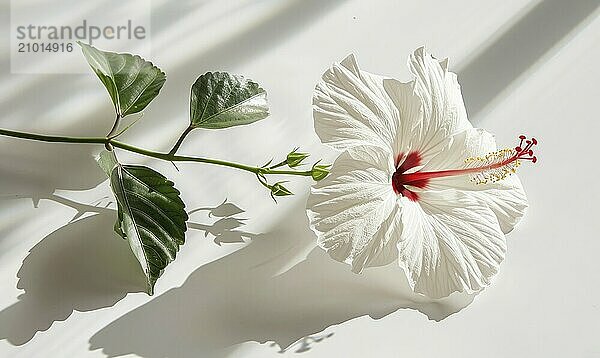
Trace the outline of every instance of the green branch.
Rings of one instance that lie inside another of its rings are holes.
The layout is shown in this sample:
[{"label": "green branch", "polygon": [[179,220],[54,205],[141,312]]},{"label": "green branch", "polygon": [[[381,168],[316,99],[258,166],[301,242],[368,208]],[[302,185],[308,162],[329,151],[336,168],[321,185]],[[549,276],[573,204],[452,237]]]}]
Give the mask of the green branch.
[{"label": "green branch", "polygon": [[19,138],[40,141],[46,142],[61,143],[69,143],[92,144],[106,144],[108,141],[108,139],[103,137],[78,137],[56,136],[43,135],[9,130],[4,129],[0,129],[0,135]]},{"label": "green branch", "polygon": [[116,117],[114,123],[112,127],[106,136],[106,137],[110,138],[114,137],[119,127],[122,117],[118,114],[116,114]]},{"label": "green branch", "polygon": [[0,129],[0,135],[24,139],[56,143],[98,144],[102,144],[109,147],[111,146],[127,151],[163,160],[174,162],[196,162],[229,167],[244,170],[255,174],[276,175],[285,175],[308,176],[312,176],[312,171],[273,170],[273,169],[246,165],[238,163],[209,158],[185,156],[176,155],[168,153],[157,152],[133,146],[110,138],[98,137],[82,137],[54,136],[44,135]]},{"label": "green branch", "polygon": [[182,144],[187,135],[193,130],[193,128],[190,124],[190,126],[186,128],[186,129],[181,135],[174,146],[173,147],[169,152],[169,154],[174,155]]}]

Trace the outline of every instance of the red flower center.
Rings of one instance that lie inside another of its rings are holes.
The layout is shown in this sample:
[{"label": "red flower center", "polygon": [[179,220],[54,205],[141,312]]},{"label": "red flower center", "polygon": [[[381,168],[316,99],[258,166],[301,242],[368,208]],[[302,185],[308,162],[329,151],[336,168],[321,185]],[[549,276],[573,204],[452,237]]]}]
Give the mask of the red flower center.
[{"label": "red flower center", "polygon": [[422,165],[422,158],[419,152],[412,151],[405,155],[401,153],[397,156],[395,162],[396,170],[392,177],[392,187],[397,194],[407,197],[410,201],[417,201],[419,197],[418,193],[410,189],[415,188],[423,189],[426,188],[431,179],[445,177],[465,175],[470,175],[472,181],[478,184],[484,184],[501,180],[515,172],[521,160],[528,160],[534,163],[537,163],[537,157],[533,155],[533,148],[538,142],[534,137],[529,140],[521,134],[519,145],[513,149],[506,149],[491,153],[483,157],[474,157],[465,159],[465,167],[461,169],[455,169],[423,172],[419,170],[409,170]]}]

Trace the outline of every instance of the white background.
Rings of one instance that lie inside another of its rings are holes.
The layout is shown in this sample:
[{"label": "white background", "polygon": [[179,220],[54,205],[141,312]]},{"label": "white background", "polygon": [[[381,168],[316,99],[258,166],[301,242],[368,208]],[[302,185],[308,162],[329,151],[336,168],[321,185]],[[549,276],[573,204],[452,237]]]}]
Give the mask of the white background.
[{"label": "white background", "polygon": [[[540,139],[538,164],[521,167],[520,175],[531,202],[527,216],[508,237],[508,255],[491,287],[473,299],[460,294],[435,303],[408,293],[402,274],[393,265],[354,276],[345,265],[333,262],[315,245],[303,210],[310,181],[294,180],[290,187],[298,194],[275,205],[252,176],[230,169],[194,164],[180,164],[178,173],[170,164],[122,153],[121,159],[153,166],[175,181],[190,209],[219,206],[225,199],[246,211],[222,220],[202,210],[192,215],[187,242],[158,283],[153,298],[141,293],[140,276],[124,242],[111,232],[114,219],[109,190],[92,157],[101,147],[37,143],[0,138],[0,357],[97,357],[125,355],[147,357],[269,357],[291,356],[332,357],[600,357],[600,238],[598,166],[600,20],[597,0],[507,1],[383,1],[350,0],[188,1],[152,1],[152,53],[140,53],[164,69],[169,78],[160,95],[124,140],[150,149],[167,150],[178,133],[186,127],[189,87],[198,75],[212,69],[245,74],[261,83],[268,90],[272,116],[256,125],[221,131],[192,133],[181,152],[258,164],[298,146],[317,157],[332,158],[333,153],[320,145],[312,129],[311,91],[324,69],[353,51],[364,69],[408,80],[406,57],[422,44],[439,58],[450,57],[450,67],[458,73],[471,121],[495,134],[500,146],[512,147],[518,134],[534,135]],[[1,14],[0,127],[66,135],[104,135],[112,125],[111,103],[99,81],[91,75],[11,75],[9,68],[9,1],[3,0]],[[236,227],[237,218],[246,218],[244,226]]]}]

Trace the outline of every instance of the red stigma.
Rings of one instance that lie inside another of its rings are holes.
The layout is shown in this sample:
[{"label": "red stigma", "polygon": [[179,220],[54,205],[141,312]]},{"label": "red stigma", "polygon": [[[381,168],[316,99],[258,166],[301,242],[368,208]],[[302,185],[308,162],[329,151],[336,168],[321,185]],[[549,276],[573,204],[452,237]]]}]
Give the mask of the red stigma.
[{"label": "red stigma", "polygon": [[[520,141],[519,145],[515,149],[516,153],[514,158],[517,160],[529,160],[533,163],[537,163],[537,158],[534,154],[533,147],[539,143],[533,136],[529,141],[524,135],[519,136]],[[523,142],[525,142],[525,147],[523,147]]]}]

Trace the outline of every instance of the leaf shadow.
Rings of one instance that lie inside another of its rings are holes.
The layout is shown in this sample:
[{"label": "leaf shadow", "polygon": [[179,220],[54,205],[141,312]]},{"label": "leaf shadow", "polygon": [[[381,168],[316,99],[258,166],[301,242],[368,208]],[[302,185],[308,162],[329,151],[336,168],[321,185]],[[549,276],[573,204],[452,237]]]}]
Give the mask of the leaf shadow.
[{"label": "leaf shadow", "polygon": [[[315,247],[313,233],[309,230],[306,216],[301,208],[297,208],[279,226],[264,234],[248,234],[252,239],[247,246],[229,255],[200,267],[190,275],[182,286],[171,290],[119,318],[95,334],[90,340],[90,350],[102,349],[103,353],[110,357],[133,353],[145,358],[218,356],[234,345],[250,341],[263,343],[274,342],[282,352],[295,347],[301,352],[311,349],[311,345],[324,339],[319,333],[329,327],[363,316],[379,319],[401,309],[419,310],[430,319],[439,321],[461,310],[473,301],[475,295],[457,294],[441,300],[431,300],[412,292],[401,269],[396,265],[367,270],[361,275],[353,274],[346,265],[333,261],[319,248]],[[161,322],[160,329],[156,330],[156,322]]]},{"label": "leaf shadow", "polygon": [[130,292],[143,292],[144,285],[142,273],[125,241],[116,237],[112,232],[114,217],[106,212],[102,212],[65,225],[47,236],[32,248],[23,263],[17,274],[19,280],[16,287],[25,291],[16,303],[0,312],[0,339],[7,339],[12,345],[24,345],[38,332],[47,330],[55,321],[64,321],[75,311],[85,312],[112,306],[123,298]]},{"label": "leaf shadow", "polygon": [[[330,338],[335,334],[332,332],[330,333],[307,336],[292,344],[284,349],[280,349],[278,353],[285,353],[294,349],[294,353],[303,353],[309,351],[315,343],[319,343],[323,342],[326,338]],[[271,344],[272,348],[273,347],[277,346],[276,342]]]},{"label": "leaf shadow", "polygon": [[[57,195],[50,195],[35,199],[50,200],[74,208],[78,212],[68,224],[56,230],[44,238],[30,250],[17,274],[18,280],[17,288],[24,290],[16,303],[0,311],[0,339],[5,339],[12,344],[20,346],[28,342],[39,332],[48,330],[54,322],[66,320],[74,311],[85,312],[113,306],[129,293],[144,292],[146,285],[144,276],[127,242],[116,235],[112,229],[116,218],[115,210],[108,207],[112,202],[107,202],[104,206],[82,204]],[[191,222],[187,224],[190,228],[199,227],[217,236],[227,235],[227,226],[214,227]],[[228,208],[238,207],[230,203],[223,203],[227,205],[205,209],[219,212],[223,219],[228,219]]]}]

